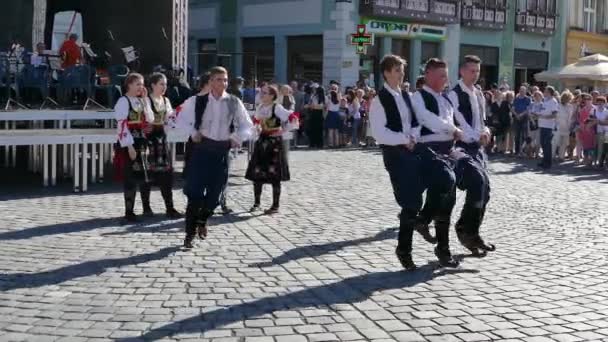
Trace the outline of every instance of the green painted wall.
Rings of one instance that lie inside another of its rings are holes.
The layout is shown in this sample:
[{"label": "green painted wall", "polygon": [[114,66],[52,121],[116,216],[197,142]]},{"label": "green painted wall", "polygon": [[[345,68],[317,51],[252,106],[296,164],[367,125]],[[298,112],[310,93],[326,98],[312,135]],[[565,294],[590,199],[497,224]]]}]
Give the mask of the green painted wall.
[{"label": "green painted wall", "polygon": [[563,51],[566,34],[566,22],[567,18],[564,14],[567,9],[566,0],[558,0],[558,11],[559,15],[556,21],[556,33],[552,36],[548,36],[536,34],[515,32],[516,10],[516,6],[509,6],[507,13],[507,21],[504,30],[499,31],[474,29],[462,27],[461,29],[460,44],[488,46],[499,48],[499,72],[498,76],[499,82],[505,79],[511,84],[514,82],[514,53],[515,49],[523,49],[549,52],[549,63],[548,68],[558,67],[563,65],[564,57]]}]

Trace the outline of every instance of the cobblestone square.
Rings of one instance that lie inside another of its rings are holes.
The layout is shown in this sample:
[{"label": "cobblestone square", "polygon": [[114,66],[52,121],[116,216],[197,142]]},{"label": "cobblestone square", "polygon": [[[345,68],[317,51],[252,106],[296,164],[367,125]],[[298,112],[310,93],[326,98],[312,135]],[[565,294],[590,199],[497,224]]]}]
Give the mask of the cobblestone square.
[{"label": "cobblestone square", "polygon": [[[190,250],[181,249],[184,220],[166,221],[159,191],[153,189],[152,200],[156,216],[135,225],[120,226],[119,219],[124,210],[120,187],[96,184],[89,193],[75,194],[60,190],[0,193],[0,341],[200,341],[223,342],[395,341],[608,341],[608,185],[607,176],[560,166],[550,173],[539,173],[530,162],[503,158],[491,162],[492,197],[482,232],[487,241],[495,243],[498,250],[481,259],[469,257],[451,231],[452,251],[463,260],[459,269],[438,269],[431,246],[415,235],[413,256],[420,269],[412,273],[403,272],[394,254],[398,224],[397,207],[378,150],[337,150],[333,151],[291,151],[292,181],[284,184],[280,213],[270,217],[246,212],[253,203],[252,185],[242,177],[246,165],[244,155],[236,162],[230,180],[229,203],[236,213],[212,218],[209,237]],[[179,181],[174,193],[177,208],[184,211],[185,201]],[[265,187],[261,206],[270,206],[270,186]],[[459,191],[454,221],[459,213],[464,194]],[[135,213],[142,213],[138,197]]]}]

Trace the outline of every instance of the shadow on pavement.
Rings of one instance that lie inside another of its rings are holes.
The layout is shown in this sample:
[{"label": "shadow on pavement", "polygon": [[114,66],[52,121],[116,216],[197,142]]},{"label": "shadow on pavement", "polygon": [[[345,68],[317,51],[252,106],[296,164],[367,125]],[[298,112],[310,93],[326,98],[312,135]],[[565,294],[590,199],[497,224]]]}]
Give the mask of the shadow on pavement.
[{"label": "shadow on pavement", "polygon": [[34,288],[43,286],[59,284],[73,279],[100,274],[111,268],[135,265],[162,259],[179,250],[179,247],[167,247],[155,252],[114,259],[109,259],[93,260],[78,264],[67,266],[53,270],[36,273],[24,273],[0,274],[0,291],[6,291],[24,288]]},{"label": "shadow on pavement", "polygon": [[554,162],[552,169],[544,170],[537,166],[541,159],[531,159],[511,157],[502,155],[493,155],[489,157],[490,162],[497,162],[514,165],[514,166],[511,170],[505,171],[492,172],[493,175],[511,175],[526,172],[536,172],[556,176],[570,176],[575,177],[569,181],[598,180],[608,180],[608,171],[595,168],[587,168],[583,166],[574,164],[573,162],[561,162],[563,163]]},{"label": "shadow on pavement", "polygon": [[88,231],[100,228],[115,226],[120,224],[120,218],[115,217],[113,218],[99,218],[67,223],[61,223],[43,226],[28,228],[0,233],[0,241],[5,240],[19,240],[52,235],[65,234]]},{"label": "shadow on pavement", "polygon": [[376,292],[413,286],[417,284],[427,282],[437,277],[451,274],[468,273],[476,273],[480,271],[469,269],[443,269],[437,272],[434,271],[435,266],[431,264],[422,267],[416,271],[411,272],[399,271],[365,274],[345,279],[337,282],[274,297],[269,297],[225,308],[218,309],[202,314],[164,325],[147,332],[140,337],[116,339],[121,342],[148,341],[159,340],[177,333],[202,332],[215,329],[228,324],[284,310],[295,310],[306,307],[328,306],[338,304],[349,304],[364,301]]},{"label": "shadow on pavement", "polygon": [[292,249],[279,256],[272,259],[271,261],[259,263],[253,263],[248,266],[251,267],[270,267],[274,265],[281,265],[286,263],[304,258],[311,257],[313,258],[319,256],[351,246],[355,246],[360,244],[386,240],[395,238],[399,228],[390,228],[382,231],[373,236],[352,240],[343,241],[314,245],[308,245]]}]

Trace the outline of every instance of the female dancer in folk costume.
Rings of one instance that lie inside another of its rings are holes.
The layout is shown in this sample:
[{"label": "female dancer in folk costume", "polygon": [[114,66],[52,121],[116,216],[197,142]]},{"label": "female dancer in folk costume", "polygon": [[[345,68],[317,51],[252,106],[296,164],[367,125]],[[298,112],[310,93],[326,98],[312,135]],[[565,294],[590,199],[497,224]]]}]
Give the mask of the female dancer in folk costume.
[{"label": "female dancer in folk costume", "polygon": [[147,161],[144,156],[147,146],[146,132],[149,128],[148,123],[153,122],[154,116],[149,104],[143,76],[136,73],[128,74],[125,82],[126,94],[118,100],[115,106],[115,117],[117,121],[118,137],[115,147],[114,165],[115,179],[123,182],[125,206],[125,214],[124,218],[126,222],[136,222],[137,218],[134,212],[134,205],[137,185],[139,185],[140,193],[145,214],[150,209],[149,202],[149,188],[146,184],[149,180]]},{"label": "female dancer in folk costume", "polygon": [[289,168],[282,137],[284,124],[290,121],[293,112],[287,110],[280,104],[275,103],[278,96],[278,91],[276,87],[272,86],[266,86],[262,91],[261,103],[257,109],[254,118],[255,123],[259,126],[260,131],[260,136],[255,144],[253,153],[246,172],[245,178],[254,182],[254,195],[255,201],[251,211],[257,211],[260,207],[260,201],[262,192],[263,184],[272,184],[273,192],[273,204],[264,214],[273,214],[278,213],[281,189],[281,182],[290,180]]},{"label": "female dancer in folk costume", "polygon": [[[151,182],[146,184],[148,194],[150,191],[150,186],[154,183],[160,187],[161,194],[165,203],[167,217],[172,219],[181,218],[183,215],[174,208],[172,191],[173,179],[173,168],[170,153],[167,142],[167,131],[175,128],[175,118],[173,109],[168,98],[164,96],[167,88],[167,77],[161,73],[155,73],[150,76],[150,81],[152,92],[149,96],[150,105],[151,109],[154,114],[154,119],[150,126],[149,132],[146,136],[148,144],[148,172]],[[148,206],[143,208],[145,214],[152,215],[152,211]]]}]

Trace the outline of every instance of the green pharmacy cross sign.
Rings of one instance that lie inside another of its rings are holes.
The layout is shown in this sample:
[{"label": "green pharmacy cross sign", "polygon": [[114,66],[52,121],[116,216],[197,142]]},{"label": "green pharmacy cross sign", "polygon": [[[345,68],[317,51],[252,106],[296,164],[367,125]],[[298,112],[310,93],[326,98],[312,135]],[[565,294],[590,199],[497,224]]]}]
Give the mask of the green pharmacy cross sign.
[{"label": "green pharmacy cross sign", "polygon": [[366,51],[366,46],[373,45],[373,35],[366,32],[366,26],[362,24],[357,26],[357,31],[355,34],[351,34],[351,44],[356,46],[356,52],[359,54],[364,54]]}]

